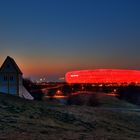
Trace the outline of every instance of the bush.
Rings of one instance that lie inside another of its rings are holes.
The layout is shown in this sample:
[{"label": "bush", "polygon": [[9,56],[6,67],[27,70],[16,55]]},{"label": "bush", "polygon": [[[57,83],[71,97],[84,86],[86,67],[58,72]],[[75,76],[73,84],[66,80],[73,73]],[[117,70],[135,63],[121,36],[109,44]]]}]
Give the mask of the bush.
[{"label": "bush", "polygon": [[[43,91],[42,93],[41,89],[38,88],[31,80],[26,78],[27,79],[23,79],[23,84],[24,86],[27,90],[34,98],[36,100],[42,100],[43,95]],[[35,91],[31,91],[35,89],[36,89],[38,90]]]},{"label": "bush", "polygon": [[95,106],[99,106],[100,104],[96,94],[86,94],[82,93],[84,94],[73,95],[69,96],[68,101],[68,105],[72,105],[72,104],[76,105],[80,105]]},{"label": "bush", "polygon": [[135,104],[140,105],[140,87],[138,86],[132,85],[131,85],[124,87],[120,87],[117,92],[119,100],[120,99],[122,99],[130,102]]}]

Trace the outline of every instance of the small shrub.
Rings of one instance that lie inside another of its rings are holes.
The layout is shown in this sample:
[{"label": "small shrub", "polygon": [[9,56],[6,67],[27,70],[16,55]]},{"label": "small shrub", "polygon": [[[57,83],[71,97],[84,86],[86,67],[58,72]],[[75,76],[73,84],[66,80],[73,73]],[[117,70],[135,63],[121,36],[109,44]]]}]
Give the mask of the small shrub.
[{"label": "small shrub", "polygon": [[71,95],[68,99],[68,105],[73,105],[71,104],[80,105],[95,106],[101,105],[100,104],[96,94],[79,94],[77,95]]}]

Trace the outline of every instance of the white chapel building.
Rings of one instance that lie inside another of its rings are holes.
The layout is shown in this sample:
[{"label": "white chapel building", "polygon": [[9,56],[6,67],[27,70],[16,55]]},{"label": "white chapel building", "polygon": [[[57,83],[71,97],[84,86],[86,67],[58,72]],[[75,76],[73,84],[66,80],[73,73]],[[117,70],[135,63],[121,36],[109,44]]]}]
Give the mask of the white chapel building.
[{"label": "white chapel building", "polygon": [[21,71],[16,63],[13,58],[12,58],[8,56],[7,56],[6,60],[5,60],[0,69],[0,92],[4,94],[10,94],[20,96],[22,98],[28,99],[31,100],[35,99],[31,96],[31,95],[25,88],[23,85],[22,79],[23,81],[22,75],[23,75]]}]

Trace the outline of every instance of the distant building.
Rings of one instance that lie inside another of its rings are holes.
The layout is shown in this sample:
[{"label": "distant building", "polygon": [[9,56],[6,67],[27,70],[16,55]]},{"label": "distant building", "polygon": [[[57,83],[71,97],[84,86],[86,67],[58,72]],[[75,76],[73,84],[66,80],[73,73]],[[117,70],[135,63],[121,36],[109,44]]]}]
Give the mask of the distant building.
[{"label": "distant building", "polygon": [[19,96],[26,99],[32,100],[34,99],[30,94],[25,88],[23,85],[22,78],[22,73],[18,66],[14,60],[14,59],[8,56],[2,65],[0,69],[0,92],[4,94],[10,94]]},{"label": "distant building", "polygon": [[88,83],[93,84],[91,83],[100,84],[112,84],[114,83],[119,85],[120,84],[129,84],[131,83],[140,84],[140,70],[134,70],[118,69],[95,69],[93,70],[83,70],[67,72],[65,76],[65,78],[66,82],[71,83]]}]

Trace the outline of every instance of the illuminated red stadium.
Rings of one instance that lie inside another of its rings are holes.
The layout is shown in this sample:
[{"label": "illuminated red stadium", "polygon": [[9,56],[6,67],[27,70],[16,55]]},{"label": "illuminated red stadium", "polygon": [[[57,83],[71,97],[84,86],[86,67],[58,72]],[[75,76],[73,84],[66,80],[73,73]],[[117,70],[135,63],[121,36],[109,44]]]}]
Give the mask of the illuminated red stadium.
[{"label": "illuminated red stadium", "polygon": [[83,70],[77,71],[67,72],[65,77],[66,81],[66,82],[71,83],[133,83],[131,82],[136,83],[140,83],[140,71],[136,70],[128,70],[112,69],[98,69],[94,70]]}]

